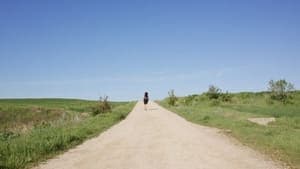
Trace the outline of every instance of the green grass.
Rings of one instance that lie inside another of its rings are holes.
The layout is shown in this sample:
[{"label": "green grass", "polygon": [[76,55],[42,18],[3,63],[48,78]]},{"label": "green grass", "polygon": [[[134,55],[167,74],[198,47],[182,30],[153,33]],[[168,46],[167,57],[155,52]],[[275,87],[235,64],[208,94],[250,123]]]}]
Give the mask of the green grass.
[{"label": "green grass", "polygon": [[[93,116],[77,117],[83,112],[91,114],[91,107],[96,105],[95,101],[74,100],[58,99],[22,99],[20,100],[0,100],[0,106],[3,113],[1,117],[5,117],[6,129],[3,129],[0,135],[0,168],[6,169],[25,168],[29,167],[41,161],[81,143],[87,139],[97,135],[126,117],[127,115],[132,109],[135,103],[131,102],[117,103],[112,103],[113,107],[112,112]],[[25,132],[18,132],[18,130],[10,130],[11,122],[15,125],[35,123],[30,129]],[[48,115],[38,115],[47,113],[47,110],[54,110],[58,110],[55,115],[48,112]],[[19,119],[17,123],[14,122],[12,116],[17,115]],[[78,118],[66,118],[63,114],[68,111],[68,116],[71,117],[73,116]],[[33,109],[32,108],[39,107],[40,111],[25,111]],[[50,113],[53,118],[48,119]],[[36,120],[41,120],[41,122],[36,122]],[[32,115],[37,115],[37,117]]]},{"label": "green grass", "polygon": [[[231,130],[230,136],[231,135],[239,140],[243,143],[260,151],[267,154],[276,159],[282,161],[295,168],[300,168],[300,92],[293,93],[293,104],[283,104],[279,102],[268,100],[268,93],[244,93],[232,94],[232,102],[213,101],[209,100],[205,95],[197,95],[179,98],[176,106],[169,106],[166,100],[161,101],[160,104],[192,122],[217,128]],[[276,117],[276,122],[273,122],[267,126],[263,126],[249,122],[247,119],[251,117]]]}]

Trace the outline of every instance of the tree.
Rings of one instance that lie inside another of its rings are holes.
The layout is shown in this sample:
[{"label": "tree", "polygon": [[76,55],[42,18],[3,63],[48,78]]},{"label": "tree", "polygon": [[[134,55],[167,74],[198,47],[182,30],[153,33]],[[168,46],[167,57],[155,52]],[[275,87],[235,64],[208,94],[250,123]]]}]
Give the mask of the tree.
[{"label": "tree", "polygon": [[207,93],[205,94],[207,95],[209,99],[218,99],[220,97],[221,93],[221,89],[213,85],[210,85]]},{"label": "tree", "polygon": [[178,99],[175,95],[175,93],[173,89],[169,91],[168,94],[169,95],[168,100],[168,104],[172,106],[175,106],[175,104]]},{"label": "tree", "polygon": [[289,94],[290,92],[294,90],[294,85],[291,83],[286,81],[286,80],[283,79],[275,81],[274,80],[270,80],[269,83],[269,88],[268,88],[271,93],[271,99],[280,101],[286,104],[291,97]]}]

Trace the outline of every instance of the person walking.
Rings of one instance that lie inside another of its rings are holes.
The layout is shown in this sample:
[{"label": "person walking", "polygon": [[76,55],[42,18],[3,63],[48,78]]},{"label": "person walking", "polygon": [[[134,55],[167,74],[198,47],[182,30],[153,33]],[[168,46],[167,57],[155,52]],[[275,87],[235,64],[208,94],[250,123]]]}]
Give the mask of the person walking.
[{"label": "person walking", "polygon": [[143,99],[144,103],[144,110],[147,110],[147,105],[149,101],[149,99],[148,92],[145,92],[144,97],[144,101]]}]

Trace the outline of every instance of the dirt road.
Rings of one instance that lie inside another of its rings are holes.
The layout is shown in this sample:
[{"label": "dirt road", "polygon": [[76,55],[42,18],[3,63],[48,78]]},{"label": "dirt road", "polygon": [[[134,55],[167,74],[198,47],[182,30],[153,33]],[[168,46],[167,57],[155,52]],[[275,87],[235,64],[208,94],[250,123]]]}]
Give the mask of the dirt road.
[{"label": "dirt road", "polygon": [[44,163],[37,167],[39,169],[273,169],[282,168],[276,163],[264,156],[240,144],[224,135],[217,129],[196,125],[187,121],[173,113],[168,111],[154,103],[150,102],[148,111],[144,111],[142,103],[140,101],[127,118],[99,136],[87,141],[81,145],[59,156]]}]

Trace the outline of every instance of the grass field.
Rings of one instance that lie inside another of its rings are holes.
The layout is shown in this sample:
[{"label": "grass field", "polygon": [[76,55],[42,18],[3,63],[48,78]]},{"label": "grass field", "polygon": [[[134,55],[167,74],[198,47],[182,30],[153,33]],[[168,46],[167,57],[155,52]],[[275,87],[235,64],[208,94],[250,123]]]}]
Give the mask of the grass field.
[{"label": "grass field", "polygon": [[[231,135],[239,140],[243,143],[260,151],[267,154],[276,159],[282,161],[295,168],[300,168],[300,91],[292,93],[293,99],[291,104],[283,104],[279,102],[269,100],[269,93],[264,92],[260,93],[243,93],[231,94],[232,100],[228,102],[217,100],[209,100],[206,95],[195,95],[179,98],[175,106],[169,106],[166,99],[160,102],[161,105],[175,112],[181,116],[192,122],[204,125],[215,127],[222,129],[226,129],[226,133]],[[248,121],[247,119],[253,117],[275,117],[276,121],[271,123],[267,126],[259,125]]]},{"label": "grass field", "polygon": [[97,135],[126,117],[127,115],[132,109],[135,103],[131,102],[112,102],[112,112],[93,116],[91,112],[93,107],[98,103],[95,101],[76,100],[64,99],[7,99],[5,100],[0,100],[0,168],[5,169],[26,168],[35,164],[39,161],[43,160],[65,150],[81,143],[87,139]]}]

